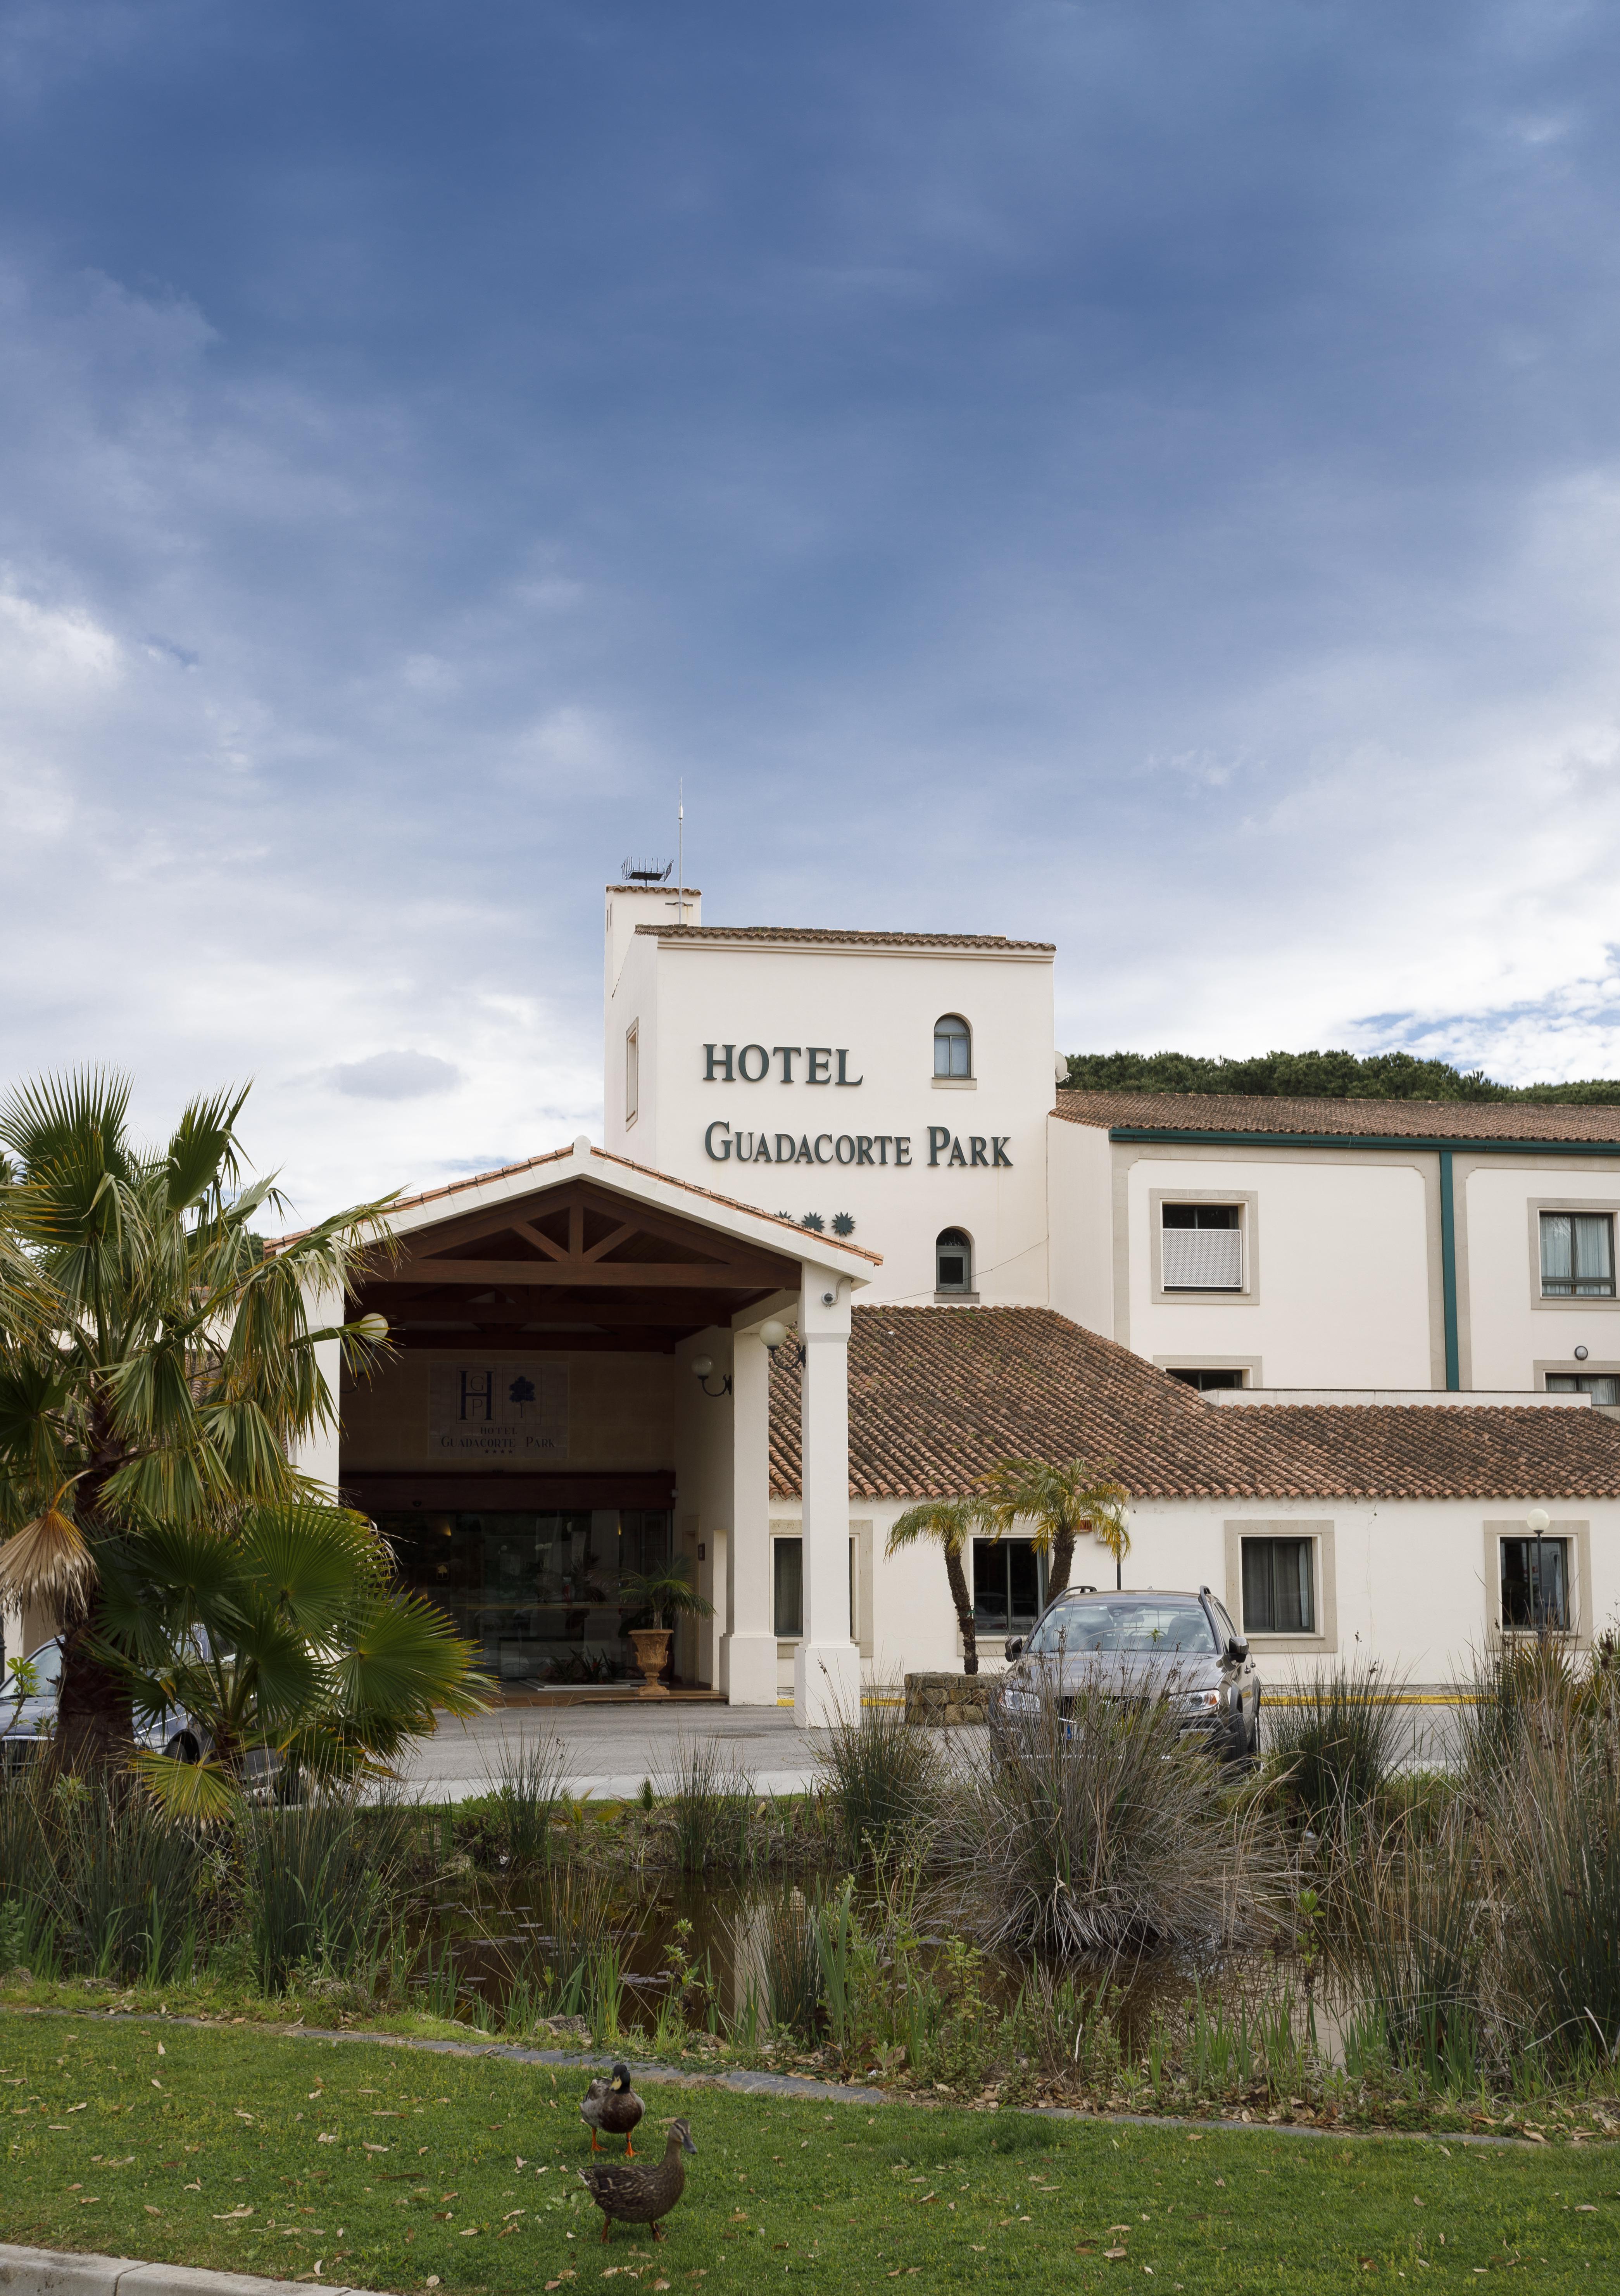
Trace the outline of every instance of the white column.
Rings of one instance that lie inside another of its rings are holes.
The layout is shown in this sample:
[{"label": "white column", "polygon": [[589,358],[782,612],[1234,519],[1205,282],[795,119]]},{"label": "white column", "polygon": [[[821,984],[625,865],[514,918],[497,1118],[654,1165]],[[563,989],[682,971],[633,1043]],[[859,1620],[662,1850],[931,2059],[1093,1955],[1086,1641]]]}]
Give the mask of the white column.
[{"label": "white column", "polygon": [[[335,1419],[329,1427],[312,1430],[292,1447],[290,1456],[293,1466],[324,1487],[331,1497],[337,1497],[340,1480],[340,1430]],[[357,1312],[348,1307],[341,1292],[334,1290],[306,1294],[306,1312],[309,1328],[317,1330],[343,1324],[347,1314]],[[313,1350],[317,1365],[327,1384],[335,1414],[340,1400],[341,1343],[335,1338],[317,1342]]]},{"label": "white column", "polygon": [[732,1523],[726,1543],[726,1632],[722,1646],[722,1680],[732,1705],[775,1705],[777,1694],[777,1648],[771,1611],[769,1509],[769,1357],[755,1329],[735,1333],[732,1366],[733,1463]]},{"label": "white column", "polygon": [[852,1319],[847,1283],[828,1271],[805,1264],[798,1336],[806,1352],[801,1390],[801,1472],[804,1603],[804,1637],[796,1650],[794,1673],[795,1718],[800,1727],[822,1726],[841,1717],[859,1717],[860,1654],[850,1636],[847,1349]]}]

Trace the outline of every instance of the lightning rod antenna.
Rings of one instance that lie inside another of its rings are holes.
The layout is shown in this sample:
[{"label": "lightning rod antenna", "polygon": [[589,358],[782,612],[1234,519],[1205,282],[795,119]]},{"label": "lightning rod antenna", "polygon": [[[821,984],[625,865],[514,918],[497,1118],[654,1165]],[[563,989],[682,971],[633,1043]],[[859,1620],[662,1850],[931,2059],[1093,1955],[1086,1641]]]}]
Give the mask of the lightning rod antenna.
[{"label": "lightning rod antenna", "polygon": [[684,906],[683,830],[684,813],[683,803],[683,776],[678,783],[677,831],[678,922],[684,925]]}]

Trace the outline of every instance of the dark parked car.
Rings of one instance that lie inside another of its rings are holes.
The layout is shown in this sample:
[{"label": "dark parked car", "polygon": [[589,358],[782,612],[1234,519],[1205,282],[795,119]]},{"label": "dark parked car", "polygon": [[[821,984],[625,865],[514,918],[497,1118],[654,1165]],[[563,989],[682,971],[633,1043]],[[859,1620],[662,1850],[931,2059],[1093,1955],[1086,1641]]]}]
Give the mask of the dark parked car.
[{"label": "dark parked car", "polygon": [[1006,1715],[1035,1714],[1054,1697],[1068,1718],[1078,1693],[1092,1690],[1117,1699],[1165,1699],[1182,1717],[1183,1738],[1198,1739],[1227,1761],[1255,1759],[1261,1750],[1261,1683],[1246,1640],[1207,1587],[1195,1593],[1164,1591],[1098,1593],[1087,1590],[1062,1594],[1043,1611],[1029,1636],[1006,1642],[1007,1672],[996,1687],[997,1702]]}]

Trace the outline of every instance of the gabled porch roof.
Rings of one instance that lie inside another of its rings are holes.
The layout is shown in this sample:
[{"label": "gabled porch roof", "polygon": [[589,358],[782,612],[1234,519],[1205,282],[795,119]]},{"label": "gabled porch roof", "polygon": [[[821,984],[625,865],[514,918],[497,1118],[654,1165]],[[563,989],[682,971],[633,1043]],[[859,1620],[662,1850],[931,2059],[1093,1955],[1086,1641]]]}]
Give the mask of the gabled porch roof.
[{"label": "gabled porch roof", "polygon": [[392,1254],[375,1256],[360,1286],[363,1307],[381,1311],[402,1348],[669,1350],[699,1330],[745,1322],[768,1302],[802,1289],[807,1270],[862,1287],[880,1261],[874,1253],[610,1154],[581,1136],[570,1148],[401,1201],[389,1213]]}]

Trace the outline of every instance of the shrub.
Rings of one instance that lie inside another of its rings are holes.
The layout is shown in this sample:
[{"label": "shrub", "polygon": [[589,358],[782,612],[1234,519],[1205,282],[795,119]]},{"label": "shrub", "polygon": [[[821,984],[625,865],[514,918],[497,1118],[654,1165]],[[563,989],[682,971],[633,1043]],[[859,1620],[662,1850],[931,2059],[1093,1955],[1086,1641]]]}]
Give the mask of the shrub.
[{"label": "shrub", "polygon": [[1164,1700],[1119,1701],[1093,1681],[1071,1697],[1042,1699],[1036,1712],[1012,1715],[994,1707],[982,1744],[946,1788],[937,1851],[966,1926],[988,1950],[1074,1956],[1137,1951],[1196,1941],[1255,1939],[1270,1931],[1284,1866],[1276,1830],[1252,1793],[1227,1808],[1218,1767],[1207,1752],[1182,1743],[1178,1713]]}]

